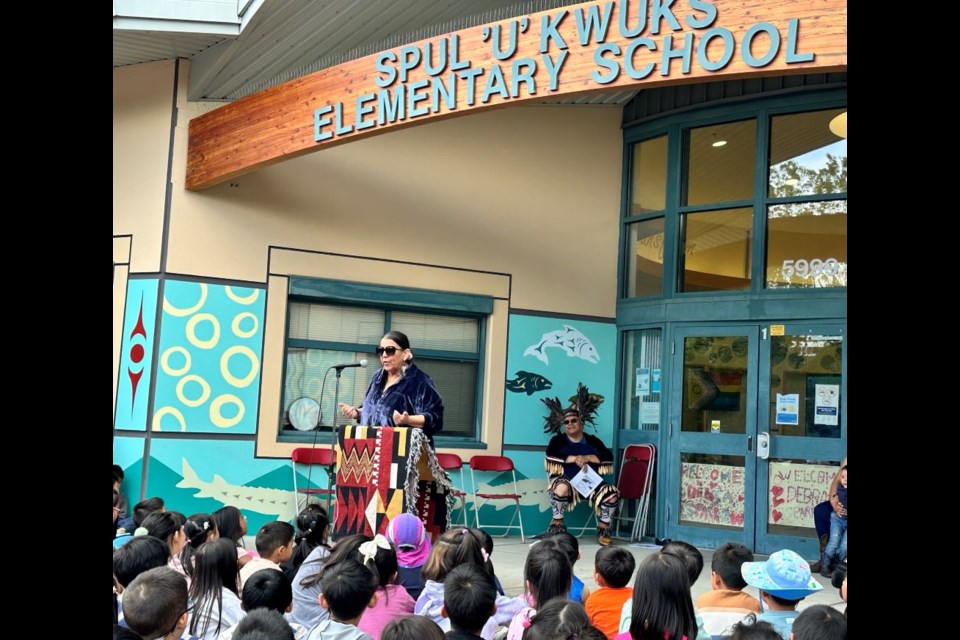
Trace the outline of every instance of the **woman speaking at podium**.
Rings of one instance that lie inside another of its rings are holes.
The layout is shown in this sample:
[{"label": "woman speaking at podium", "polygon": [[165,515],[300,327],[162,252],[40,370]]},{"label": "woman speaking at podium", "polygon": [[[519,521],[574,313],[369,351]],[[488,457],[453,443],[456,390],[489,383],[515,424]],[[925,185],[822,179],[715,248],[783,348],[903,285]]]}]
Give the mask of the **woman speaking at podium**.
[{"label": "woman speaking at podium", "polygon": [[433,449],[433,434],[442,430],[444,409],[442,400],[431,378],[414,364],[408,336],[398,331],[390,331],[383,336],[376,351],[382,367],[374,373],[360,408],[339,402],[340,413],[350,419],[358,419],[361,426],[403,426],[422,429]]}]

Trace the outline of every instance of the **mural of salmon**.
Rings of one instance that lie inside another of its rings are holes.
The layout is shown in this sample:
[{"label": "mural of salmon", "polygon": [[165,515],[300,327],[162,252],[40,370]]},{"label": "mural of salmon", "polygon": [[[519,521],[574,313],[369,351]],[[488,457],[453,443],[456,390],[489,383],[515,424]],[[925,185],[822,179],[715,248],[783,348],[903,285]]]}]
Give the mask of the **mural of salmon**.
[{"label": "mural of salmon", "polygon": [[211,482],[202,481],[186,459],[182,457],[182,480],[176,484],[178,488],[198,489],[200,491],[192,497],[201,498],[211,498],[220,502],[224,505],[230,505],[238,508],[268,515],[276,515],[278,520],[291,522],[297,515],[294,493],[290,491],[264,487],[253,487],[231,484],[218,474],[214,474]]},{"label": "mural of salmon", "polygon": [[507,390],[512,392],[521,393],[525,392],[529,396],[536,392],[552,388],[552,382],[542,375],[525,371],[517,371],[513,380],[506,380],[506,386]]},{"label": "mural of salmon", "polygon": [[547,348],[559,348],[565,351],[568,357],[576,357],[595,364],[599,361],[600,356],[597,350],[590,340],[582,333],[571,325],[564,324],[562,329],[550,332],[544,333],[538,343],[530,346],[524,351],[524,356],[532,355],[546,364],[549,364],[548,356],[545,352]]},{"label": "mural of salmon", "polygon": [[[521,506],[537,506],[541,512],[551,509],[550,499],[547,489],[547,480],[545,476],[541,478],[526,478],[517,480],[518,493],[522,496],[520,502]],[[477,493],[500,493],[512,483],[512,476],[508,473],[497,477],[498,481],[501,477],[506,483],[494,485],[484,482],[479,482],[477,486]],[[499,500],[486,503],[499,511],[508,507],[513,507],[514,503],[504,500]],[[469,491],[470,487],[467,487],[466,501],[473,503],[473,497]]]}]

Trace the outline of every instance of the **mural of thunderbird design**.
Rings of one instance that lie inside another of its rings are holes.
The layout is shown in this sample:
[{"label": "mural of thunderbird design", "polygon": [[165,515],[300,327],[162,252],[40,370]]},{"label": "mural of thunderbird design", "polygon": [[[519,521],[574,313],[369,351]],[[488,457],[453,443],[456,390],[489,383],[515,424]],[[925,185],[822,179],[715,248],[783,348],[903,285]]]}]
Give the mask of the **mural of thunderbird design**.
[{"label": "mural of thunderbird design", "polygon": [[171,280],[166,283],[162,302],[163,308],[152,430],[159,431],[254,433],[256,428],[265,300],[264,292],[260,289]]}]

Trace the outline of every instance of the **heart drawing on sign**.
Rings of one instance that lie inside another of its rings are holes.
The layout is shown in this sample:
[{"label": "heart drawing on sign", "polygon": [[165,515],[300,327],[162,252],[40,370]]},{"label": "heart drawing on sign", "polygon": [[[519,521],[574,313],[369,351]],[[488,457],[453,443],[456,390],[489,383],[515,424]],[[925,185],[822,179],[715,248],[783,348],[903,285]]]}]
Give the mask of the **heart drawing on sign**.
[{"label": "heart drawing on sign", "polygon": [[774,485],[771,489],[771,491],[773,495],[778,497],[782,495],[783,491],[783,487],[782,486]]},{"label": "heart drawing on sign", "polygon": [[773,508],[772,513],[774,523],[778,522],[782,519],[783,515],[779,510]]},{"label": "heart drawing on sign", "polygon": [[776,507],[785,502],[785,500],[786,499],[775,497],[773,499],[773,506]]}]

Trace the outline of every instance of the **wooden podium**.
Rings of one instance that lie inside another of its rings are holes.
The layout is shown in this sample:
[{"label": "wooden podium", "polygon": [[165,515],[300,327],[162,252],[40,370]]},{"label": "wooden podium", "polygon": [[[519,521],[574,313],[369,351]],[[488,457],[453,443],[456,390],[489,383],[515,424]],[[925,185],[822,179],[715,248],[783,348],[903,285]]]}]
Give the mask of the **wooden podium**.
[{"label": "wooden podium", "polygon": [[[335,538],[355,534],[384,534],[391,519],[404,512],[417,514],[434,538],[450,525],[449,515],[453,508],[452,484],[445,471],[439,467],[435,454],[422,430],[408,427],[370,427],[350,425],[341,427],[338,436],[333,534]],[[439,500],[447,507],[437,509]]]}]

